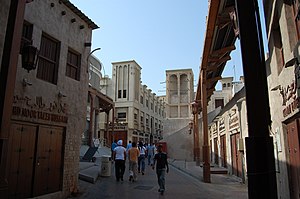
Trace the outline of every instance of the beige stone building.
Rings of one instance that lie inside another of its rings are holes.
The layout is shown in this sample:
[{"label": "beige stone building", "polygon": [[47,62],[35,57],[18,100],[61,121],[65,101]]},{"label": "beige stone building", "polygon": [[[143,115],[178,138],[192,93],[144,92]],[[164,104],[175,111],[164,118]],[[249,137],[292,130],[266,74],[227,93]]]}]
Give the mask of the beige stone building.
[{"label": "beige stone building", "polygon": [[[175,70],[166,70],[166,94],[165,98],[166,104],[166,116],[164,133],[164,137],[167,137],[188,125],[190,121],[191,115],[191,105],[190,105],[194,98],[194,78],[192,69],[177,69]],[[168,144],[172,149],[172,145],[176,145],[176,143],[169,142]]]},{"label": "beige stone building", "polygon": [[300,165],[299,142],[300,138],[299,117],[299,45],[300,34],[299,15],[299,1],[272,1],[268,0],[264,2],[266,26],[268,41],[269,53],[267,59],[267,64],[268,87],[270,103],[271,120],[270,133],[273,137],[275,152],[275,156],[277,176],[277,180],[278,198],[299,198],[300,192]]},{"label": "beige stone building", "polygon": [[[211,163],[220,167],[227,168],[227,173],[241,178],[243,182],[246,182],[247,175],[246,174],[246,170],[245,146],[244,148],[245,139],[248,135],[247,117],[245,95],[245,89],[244,87],[236,92],[233,91],[232,97],[224,106],[221,110],[213,119],[208,125],[209,127],[209,132],[210,148],[211,152],[210,155]],[[211,96],[214,98],[214,95]]]},{"label": "beige stone building", "polygon": [[[11,122],[9,134],[7,161],[8,190],[9,198],[27,198],[31,197],[56,198],[65,198],[73,192],[77,192],[79,165],[79,149],[81,141],[81,135],[85,128],[86,122],[86,113],[88,90],[87,56],[90,52],[90,46],[92,30],[99,27],[69,1],[63,0],[57,1],[44,0],[42,1],[33,1],[26,4],[21,45],[16,75]],[[26,51],[31,45],[38,48],[39,52],[37,65],[35,70],[30,70],[26,57]]]},{"label": "beige stone building", "polygon": [[[192,128],[192,115],[188,118],[166,118],[165,123],[165,128],[164,141],[166,141],[168,145],[168,153],[171,158],[178,159],[182,159],[188,161],[193,161],[194,159],[193,147],[194,147],[193,134],[194,132]],[[241,76],[241,81],[234,82],[232,77],[225,77],[220,80],[220,84],[222,85],[221,90],[214,91],[208,104],[208,119],[209,123],[213,123],[213,121],[224,107],[228,106],[227,104],[231,101],[236,92],[238,92],[243,86],[243,79]],[[202,137],[203,135],[201,130],[200,133],[200,146],[204,145]],[[200,114],[199,121],[199,129],[202,129],[202,117]],[[199,157],[202,161],[202,152]],[[191,104],[193,98],[190,103]]]},{"label": "beige stone building", "polygon": [[171,119],[174,118],[189,118],[191,114],[191,110],[190,105],[194,98],[194,77],[192,69],[180,69],[176,70],[166,70],[166,98],[167,106],[166,117]]},{"label": "beige stone building", "polygon": [[[121,139],[127,144],[129,140],[135,142],[142,141],[147,144],[151,142],[155,143],[162,139],[164,127],[163,121],[165,116],[165,103],[145,85],[141,84],[141,67],[134,59],[129,61],[113,62],[112,65],[113,70],[111,79],[107,78],[102,82],[103,87],[102,91],[113,99],[115,106],[114,113],[108,116],[115,119],[108,123],[108,128],[109,134],[103,137],[109,143],[111,143],[112,139]],[[104,120],[101,120],[100,125],[100,131],[104,131],[105,125]]]}]

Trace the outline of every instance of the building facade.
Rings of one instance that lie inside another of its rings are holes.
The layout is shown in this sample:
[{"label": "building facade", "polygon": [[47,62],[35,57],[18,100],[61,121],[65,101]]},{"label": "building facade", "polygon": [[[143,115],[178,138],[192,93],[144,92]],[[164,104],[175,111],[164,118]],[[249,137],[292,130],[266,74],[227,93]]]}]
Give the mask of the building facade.
[{"label": "building facade", "polygon": [[[85,128],[85,123],[88,89],[87,57],[91,50],[86,44],[91,43],[92,30],[99,27],[71,3],[65,0],[58,1],[44,1],[32,1],[26,5],[23,26],[23,33],[20,47],[13,100],[12,114],[8,141],[7,168],[8,190],[9,198],[25,198],[41,196],[45,198],[65,198],[73,192],[77,192],[79,164],[79,150],[81,139],[81,134]],[[35,69],[26,59],[26,53],[29,47],[35,47],[39,49],[38,61]]]},{"label": "building facade", "polygon": [[194,77],[192,69],[179,69],[177,70],[166,70],[166,98],[167,106],[166,117],[171,119],[174,118],[188,118],[192,115],[190,105],[194,98]]},{"label": "building facade", "polygon": [[244,148],[245,139],[248,135],[247,117],[245,95],[245,89],[243,88],[235,93],[228,103],[225,104],[225,105],[212,121],[209,124],[209,136],[211,156],[210,157],[211,163],[220,167],[227,168],[228,174],[237,176],[237,177],[241,178],[243,182],[246,182],[246,170],[247,172],[245,153],[245,146]]},{"label": "building facade", "polygon": [[226,78],[222,78],[220,81],[221,86],[222,86],[221,90],[218,90],[214,91],[209,102],[208,103],[208,112],[210,112],[214,110],[219,107],[223,108],[230,100],[232,97],[232,83],[233,79],[232,77],[228,77]]},{"label": "building facade", "polygon": [[[114,104],[112,99],[106,95],[106,84],[104,84],[108,78],[103,76],[102,71],[104,71],[102,63],[95,56],[91,55],[89,58],[89,83],[88,102],[86,119],[87,123],[86,129],[82,135],[82,144],[92,146],[107,146],[108,128],[109,119],[109,115],[113,113],[114,108]],[[100,125],[103,124],[103,126]]]},{"label": "building facade", "polygon": [[300,164],[299,143],[300,139],[299,112],[299,45],[300,34],[299,7],[300,4],[298,0],[292,1],[272,1],[266,0],[264,4],[265,17],[269,51],[266,66],[270,104],[270,110],[272,122],[270,128],[270,134],[273,136],[275,152],[277,179],[278,198],[290,198],[294,199],[299,198],[300,192]]},{"label": "building facade", "polygon": [[[108,77],[104,83],[108,89],[104,88],[109,96],[112,98],[115,104],[114,113],[108,117],[112,117],[112,122],[108,123],[109,132],[105,138],[111,142],[114,140],[122,139],[127,144],[129,140],[135,142],[142,141],[145,143],[155,143],[162,139],[164,126],[163,121],[165,113],[165,105],[163,101],[145,85],[141,84],[141,67],[135,60],[128,61],[114,62],[111,64],[113,69],[111,82]],[[103,130],[105,123],[100,124]]]}]

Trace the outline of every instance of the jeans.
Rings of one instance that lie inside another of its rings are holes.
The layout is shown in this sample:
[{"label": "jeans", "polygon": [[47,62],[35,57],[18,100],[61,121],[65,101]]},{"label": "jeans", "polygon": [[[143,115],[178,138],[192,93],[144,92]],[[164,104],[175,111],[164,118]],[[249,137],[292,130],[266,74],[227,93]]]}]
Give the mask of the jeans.
[{"label": "jeans", "polygon": [[148,155],[148,165],[150,165],[151,164],[152,166],[152,155]]},{"label": "jeans", "polygon": [[117,181],[119,181],[119,179],[123,180],[123,176],[125,171],[125,160],[115,160],[115,173]]},{"label": "jeans", "polygon": [[157,169],[156,171],[158,182],[158,186],[159,184],[160,191],[164,191],[165,189],[165,176],[166,170],[164,169]]},{"label": "jeans", "polygon": [[138,158],[138,169],[139,173],[141,170],[144,174],[145,168],[145,155],[140,155]]}]

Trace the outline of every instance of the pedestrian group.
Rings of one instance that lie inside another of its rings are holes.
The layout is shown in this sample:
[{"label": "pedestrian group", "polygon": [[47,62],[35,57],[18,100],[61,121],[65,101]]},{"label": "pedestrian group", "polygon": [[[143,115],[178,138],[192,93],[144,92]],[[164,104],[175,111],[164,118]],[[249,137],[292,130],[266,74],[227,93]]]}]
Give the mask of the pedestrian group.
[{"label": "pedestrian group", "polygon": [[112,153],[112,158],[115,163],[115,176],[117,181],[124,181],[125,165],[126,158],[128,158],[129,166],[129,182],[136,182],[137,180],[138,173],[145,174],[145,169],[146,159],[148,165],[152,167],[153,170],[156,166],[156,171],[159,188],[159,193],[163,194],[165,190],[165,173],[169,172],[167,157],[166,153],[164,153],[162,145],[157,145],[157,149],[153,143],[147,144],[144,145],[141,141],[139,143],[128,141],[127,148],[123,147],[123,140],[117,140],[119,141],[114,140],[111,147]]}]

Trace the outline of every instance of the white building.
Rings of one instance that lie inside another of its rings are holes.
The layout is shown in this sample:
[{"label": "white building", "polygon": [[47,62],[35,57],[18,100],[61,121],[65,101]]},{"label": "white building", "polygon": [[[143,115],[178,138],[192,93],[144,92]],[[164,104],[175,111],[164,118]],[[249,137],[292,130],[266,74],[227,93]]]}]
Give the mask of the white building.
[{"label": "white building", "polygon": [[[109,116],[114,118],[113,122],[109,122],[108,127],[109,134],[105,138],[111,143],[113,138],[115,140],[122,139],[127,144],[129,140],[135,142],[142,141],[145,143],[154,143],[162,139],[164,126],[163,121],[165,113],[165,105],[163,101],[145,85],[141,85],[141,67],[134,59],[129,61],[113,62],[112,65],[113,69],[112,75],[112,79],[107,78],[102,82],[103,86],[103,92],[113,99],[115,105],[114,114]],[[104,122],[99,126],[103,129],[105,126]]]}]

